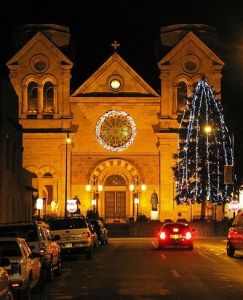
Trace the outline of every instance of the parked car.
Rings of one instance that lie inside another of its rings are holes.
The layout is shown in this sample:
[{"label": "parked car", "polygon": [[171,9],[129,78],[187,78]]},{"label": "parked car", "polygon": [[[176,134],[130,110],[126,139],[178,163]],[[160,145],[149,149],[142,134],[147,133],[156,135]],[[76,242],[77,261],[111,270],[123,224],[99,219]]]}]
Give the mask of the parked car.
[{"label": "parked car", "polygon": [[53,240],[50,234],[49,227],[47,223],[40,221],[32,221],[30,222],[25,222],[6,224],[0,226],[0,237],[12,236],[17,237],[24,238],[32,251],[32,252],[40,254],[40,258],[42,265],[42,270],[44,277],[46,281],[51,281],[54,279],[54,275],[60,275],[61,271],[61,263],[60,248],[58,244]]},{"label": "parked car", "polygon": [[[40,279],[41,266],[40,259],[40,254],[34,253],[31,250],[24,239],[20,238],[12,237],[5,237],[0,239],[0,261],[5,258],[5,263],[4,268],[8,273],[11,287],[14,293],[21,299],[28,299],[29,295],[31,289],[35,287]],[[7,257],[8,263],[6,260]]]},{"label": "parked car", "polygon": [[88,225],[84,218],[80,217],[78,218],[62,218],[53,220],[50,224],[50,231],[54,239],[59,245],[61,249],[61,254],[65,255],[66,254],[79,254],[85,251],[87,259],[91,259],[92,255],[93,247],[94,247],[92,234]]},{"label": "parked car", "polygon": [[94,229],[93,225],[89,223],[88,224],[89,228],[91,232],[92,236],[94,249],[97,249],[99,246],[99,241],[98,236],[95,230]]},{"label": "parked car", "polygon": [[13,300],[13,296],[11,291],[10,289],[10,285],[9,276],[7,272],[3,267],[5,267],[9,265],[9,263],[10,263],[8,258],[0,258],[0,299],[5,300]]},{"label": "parked car", "polygon": [[228,231],[227,242],[227,254],[229,257],[233,257],[235,252],[235,250],[243,250],[243,212],[239,212],[233,221],[231,226]]},{"label": "parked car", "polygon": [[158,248],[159,249],[167,248],[184,247],[188,248],[190,250],[194,249],[193,248],[193,229],[192,231],[187,223],[177,222],[170,222],[164,224],[159,231],[157,236]]},{"label": "parked car", "polygon": [[108,236],[108,230],[105,226],[101,220],[93,219],[88,221],[90,222],[89,223],[93,225],[95,231],[96,231],[99,241],[102,245],[105,244],[109,243],[108,242],[109,237]]}]

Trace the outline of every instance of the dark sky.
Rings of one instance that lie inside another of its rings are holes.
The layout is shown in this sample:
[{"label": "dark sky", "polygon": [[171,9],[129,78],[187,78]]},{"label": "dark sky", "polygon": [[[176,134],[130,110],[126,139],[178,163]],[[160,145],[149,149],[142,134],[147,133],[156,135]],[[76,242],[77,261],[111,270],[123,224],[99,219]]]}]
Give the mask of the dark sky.
[{"label": "dark sky", "polygon": [[14,27],[19,25],[41,23],[64,25],[69,26],[76,43],[76,62],[74,70],[75,77],[79,76],[81,83],[95,71],[112,53],[110,45],[112,41],[116,40],[120,42],[119,54],[149,83],[154,83],[154,70],[158,59],[155,55],[155,41],[159,38],[161,26],[176,24],[199,23],[215,26],[220,35],[228,34],[233,26],[243,25],[243,0],[213,0],[209,1],[165,0],[128,0],[101,0],[97,1],[87,0],[35,0],[31,1],[23,0],[0,0],[0,31],[1,37],[0,52],[2,52],[1,63],[9,52],[5,49]]},{"label": "dark sky", "polygon": [[215,27],[226,48],[233,43],[241,45],[242,51],[230,49],[233,58],[228,60],[223,71],[222,90],[225,90],[223,99],[227,122],[236,133],[236,150],[241,161],[243,178],[242,140],[243,132],[242,112],[243,107],[243,0],[148,0],[101,0],[97,1],[87,0],[0,0],[0,71],[6,72],[5,64],[10,54],[8,47],[11,35],[15,26],[27,24],[55,24],[68,26],[76,44],[76,60],[73,72],[72,84],[76,82],[75,88],[80,85],[112,54],[111,43],[116,39],[121,45],[118,52],[127,63],[146,81],[156,89],[159,84],[157,62],[163,57],[157,57],[155,51],[155,42],[159,39],[161,26],[177,24],[205,24]]}]

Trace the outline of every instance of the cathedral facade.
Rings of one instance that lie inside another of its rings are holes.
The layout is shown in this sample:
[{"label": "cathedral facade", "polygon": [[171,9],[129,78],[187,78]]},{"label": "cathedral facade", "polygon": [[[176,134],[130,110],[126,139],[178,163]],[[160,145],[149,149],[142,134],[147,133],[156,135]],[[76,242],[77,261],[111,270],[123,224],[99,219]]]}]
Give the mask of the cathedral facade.
[{"label": "cathedral facade", "polygon": [[[83,215],[90,211],[95,211],[108,222],[125,222],[131,218],[135,219],[142,215],[150,219],[171,219],[175,220],[179,217],[190,220],[200,215],[200,205],[178,205],[175,200],[176,188],[172,168],[175,164],[173,154],[177,152],[178,138],[178,115],[182,113],[186,98],[191,95],[199,79],[204,76],[218,95],[221,90],[221,73],[224,63],[208,45],[207,40],[214,40],[210,27],[203,25],[180,25],[168,26],[161,29],[161,45],[166,47],[167,51],[158,62],[161,84],[160,93],[156,92],[119,54],[119,43],[113,42],[113,54],[84,82],[72,94],[70,87],[73,63],[68,54],[70,39],[69,29],[62,25],[26,25],[16,31],[15,38],[19,47],[15,54],[7,63],[9,70],[9,76],[19,100],[19,121],[23,128],[23,167],[34,175],[32,182],[33,188],[38,191],[38,199],[44,199],[41,215],[60,216],[74,212],[76,208],[73,200],[79,200],[78,207]],[[209,218],[212,213],[210,206],[207,212]]]}]

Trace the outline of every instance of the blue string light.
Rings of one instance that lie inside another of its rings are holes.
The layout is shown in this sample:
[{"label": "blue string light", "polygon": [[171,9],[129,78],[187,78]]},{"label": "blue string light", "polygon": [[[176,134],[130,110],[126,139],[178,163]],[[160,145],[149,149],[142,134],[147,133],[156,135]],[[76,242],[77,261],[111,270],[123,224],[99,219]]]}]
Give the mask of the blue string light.
[{"label": "blue string light", "polygon": [[[216,204],[221,204],[228,200],[230,195],[230,187],[224,184],[224,165],[233,165],[233,154],[232,141],[227,127],[224,120],[223,109],[219,100],[217,100],[211,88],[205,80],[200,80],[197,85],[193,97],[189,99],[182,116],[179,128],[178,148],[177,159],[177,164],[174,170],[175,177],[177,181],[177,187],[179,203],[185,204],[195,202],[201,203],[202,201],[209,200]],[[207,126],[208,131],[204,132]]]}]

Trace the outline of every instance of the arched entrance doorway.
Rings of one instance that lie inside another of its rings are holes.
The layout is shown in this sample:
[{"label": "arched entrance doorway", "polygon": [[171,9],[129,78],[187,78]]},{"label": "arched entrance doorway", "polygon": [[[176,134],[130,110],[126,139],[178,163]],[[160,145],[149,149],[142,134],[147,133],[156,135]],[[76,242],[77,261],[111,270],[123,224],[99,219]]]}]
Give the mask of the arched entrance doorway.
[{"label": "arched entrance doorway", "polygon": [[134,216],[134,209],[133,192],[129,189],[129,185],[134,181],[134,178],[140,178],[140,174],[134,165],[127,161],[122,159],[118,159],[114,158],[103,161],[99,164],[95,168],[90,177],[90,183],[92,178],[96,178],[96,181],[103,186],[103,190],[99,194],[98,200],[99,202],[98,206],[99,208],[99,215],[104,218],[107,223],[118,222],[126,222],[130,216]]},{"label": "arched entrance doorway", "polygon": [[126,221],[126,217],[127,197],[126,188],[127,184],[125,178],[122,176],[117,174],[113,174],[106,178],[104,185],[104,209],[106,222],[113,222],[115,221],[120,222],[124,222]]}]

